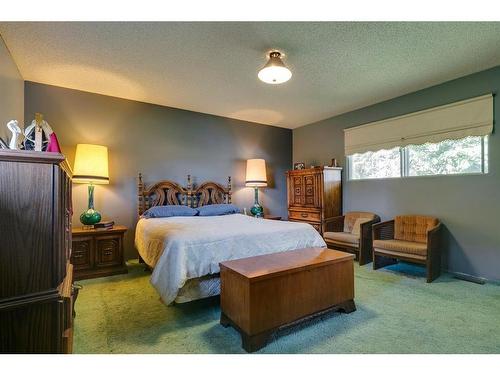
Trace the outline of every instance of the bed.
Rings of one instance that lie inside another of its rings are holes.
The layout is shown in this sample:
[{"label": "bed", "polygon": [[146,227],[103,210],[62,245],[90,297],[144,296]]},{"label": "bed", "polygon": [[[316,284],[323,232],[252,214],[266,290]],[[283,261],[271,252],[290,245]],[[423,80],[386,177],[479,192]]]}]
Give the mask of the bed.
[{"label": "bed", "polygon": [[[218,216],[200,216],[139,219],[136,229],[135,244],[141,258],[152,269],[151,282],[165,304],[182,303],[220,294],[219,271],[219,262],[269,253],[288,251],[308,247],[326,247],[325,243],[317,231],[309,224],[253,218],[242,214],[233,214]],[[140,174],[138,189],[138,212],[140,216],[150,207],[169,204],[197,207],[210,204],[231,203],[231,181],[230,177],[226,187],[214,182],[205,182],[194,188],[189,175],[187,187],[183,187],[173,181],[160,181],[146,189]]]}]

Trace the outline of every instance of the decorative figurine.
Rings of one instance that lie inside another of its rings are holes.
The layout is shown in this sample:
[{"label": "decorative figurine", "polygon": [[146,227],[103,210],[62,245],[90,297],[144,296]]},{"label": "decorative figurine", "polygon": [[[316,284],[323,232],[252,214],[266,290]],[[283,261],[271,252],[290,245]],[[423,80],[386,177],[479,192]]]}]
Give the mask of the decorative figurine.
[{"label": "decorative figurine", "polygon": [[43,135],[42,128],[43,117],[41,114],[37,113],[35,115],[35,141],[34,150],[37,151],[42,151],[42,139]]},{"label": "decorative figurine", "polygon": [[335,167],[339,166],[337,164],[337,160],[334,158],[332,158],[329,167]]},{"label": "decorative figurine", "polygon": [[48,123],[43,119],[43,115],[39,113],[35,113],[35,119],[23,132],[17,120],[12,120],[7,123],[7,128],[11,131],[12,135],[9,142],[7,142],[0,138],[0,149],[29,150],[55,152],[61,152],[57,137]]},{"label": "decorative figurine", "polygon": [[29,126],[25,129],[24,136],[25,134],[24,146],[25,150],[46,151],[53,131],[49,124],[43,119],[43,115],[39,113],[35,113],[35,118]]},{"label": "decorative figurine", "polygon": [[12,132],[12,136],[9,143],[9,148],[13,150],[18,150],[20,149],[19,144],[21,142],[22,132],[19,126],[18,125],[18,121],[16,120],[12,120],[7,123],[7,128]]},{"label": "decorative figurine", "polygon": [[55,132],[50,135],[50,136],[48,145],[46,149],[46,152],[50,152],[61,153],[61,149]]},{"label": "decorative figurine", "polygon": [[297,162],[299,163],[294,163],[293,169],[296,170],[301,170],[305,169],[305,163],[303,162]]}]

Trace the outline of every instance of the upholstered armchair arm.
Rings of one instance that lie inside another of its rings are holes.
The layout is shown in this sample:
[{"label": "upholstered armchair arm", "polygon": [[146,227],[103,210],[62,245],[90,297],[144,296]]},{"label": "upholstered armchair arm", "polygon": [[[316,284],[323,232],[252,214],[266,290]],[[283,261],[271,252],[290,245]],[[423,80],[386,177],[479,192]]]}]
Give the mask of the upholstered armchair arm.
[{"label": "upholstered armchair arm", "polygon": [[344,220],[345,216],[336,216],[338,217],[333,217],[325,220],[325,225],[324,232],[342,232],[344,227]]},{"label": "upholstered armchair arm", "polygon": [[372,243],[372,226],[380,222],[380,217],[376,214],[375,218],[369,221],[362,223],[361,226],[360,231],[361,235],[360,244],[363,245],[366,241],[371,247]]},{"label": "upholstered armchair arm", "polygon": [[372,232],[373,240],[386,240],[393,239],[394,237],[394,220],[389,220],[391,221],[387,221],[376,224],[372,226]]},{"label": "upholstered armchair arm", "polygon": [[438,252],[439,252],[440,248],[440,236],[441,224],[439,223],[434,227],[428,230],[427,233],[427,239],[428,255]]},{"label": "upholstered armchair arm", "polygon": [[372,251],[373,247],[372,234],[372,226],[380,221],[380,216],[376,215],[372,220],[362,223],[360,227],[359,255],[359,264],[364,265],[372,260]]},{"label": "upholstered armchair arm", "polygon": [[427,282],[431,282],[439,276],[441,268],[441,243],[440,239],[441,235],[441,229],[442,225],[439,223],[434,227],[427,231],[427,258],[426,262],[427,266]]}]

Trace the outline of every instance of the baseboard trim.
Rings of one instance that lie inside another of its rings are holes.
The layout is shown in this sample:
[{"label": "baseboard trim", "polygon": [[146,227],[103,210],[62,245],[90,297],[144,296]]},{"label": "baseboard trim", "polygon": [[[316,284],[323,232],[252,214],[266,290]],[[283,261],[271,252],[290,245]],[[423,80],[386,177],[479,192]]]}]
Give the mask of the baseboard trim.
[{"label": "baseboard trim", "polygon": [[466,281],[471,282],[478,284],[483,285],[488,281],[486,278],[475,276],[459,272],[451,272],[454,276],[455,278]]}]

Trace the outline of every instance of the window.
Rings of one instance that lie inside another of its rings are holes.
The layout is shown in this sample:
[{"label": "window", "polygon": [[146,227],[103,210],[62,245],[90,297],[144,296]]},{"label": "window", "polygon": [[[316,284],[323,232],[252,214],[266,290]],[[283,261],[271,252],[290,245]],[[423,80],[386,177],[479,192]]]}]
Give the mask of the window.
[{"label": "window", "polygon": [[482,145],[483,141],[482,137],[469,137],[464,139],[454,140],[448,140],[438,143],[429,143],[422,145],[411,145],[406,147],[408,158],[408,176],[414,176],[456,174],[481,173],[483,156],[482,151],[483,147]]},{"label": "window", "polygon": [[400,147],[397,147],[389,150],[381,150],[374,152],[367,152],[359,154],[355,154],[349,157],[350,173],[350,179],[388,178],[397,177],[401,177]]},{"label": "window", "polygon": [[488,173],[488,136],[473,136],[456,140],[447,140],[437,143],[428,143],[420,145],[410,145],[403,147],[397,147],[390,150],[383,150],[352,155],[348,157],[349,175],[350,180],[378,178],[438,175]]}]

